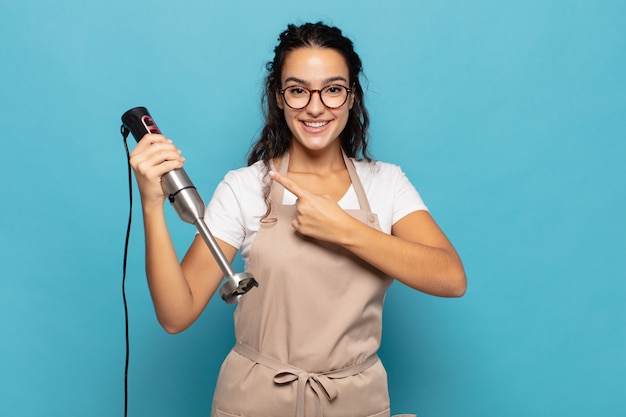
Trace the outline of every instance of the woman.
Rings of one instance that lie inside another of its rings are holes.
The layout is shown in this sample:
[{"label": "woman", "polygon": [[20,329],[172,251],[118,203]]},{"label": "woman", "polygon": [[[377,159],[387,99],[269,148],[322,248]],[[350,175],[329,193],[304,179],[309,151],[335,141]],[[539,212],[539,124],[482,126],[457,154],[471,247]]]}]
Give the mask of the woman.
[{"label": "woman", "polygon": [[[392,277],[417,290],[437,296],[456,297],[465,294],[466,280],[460,257],[430,215],[414,187],[397,166],[371,160],[367,152],[368,118],[360,82],[361,62],[350,41],[338,29],[317,23],[289,27],[280,36],[273,61],[268,64],[264,100],[267,124],[249,156],[249,166],[226,174],[209,204],[205,220],[229,262],[239,249],[248,269],[260,284],[244,296],[235,310],[236,345],[223,363],[214,395],[212,416],[386,416],[390,414],[386,372],[376,355],[380,343],[383,299]],[[196,237],[180,265],[165,223],[160,176],[183,165],[184,159],[171,141],[161,135],[145,135],[130,156],[141,194],[146,238],[146,271],[159,323],[171,334],[185,330],[201,313],[221,282],[222,272],[201,237]]]}]

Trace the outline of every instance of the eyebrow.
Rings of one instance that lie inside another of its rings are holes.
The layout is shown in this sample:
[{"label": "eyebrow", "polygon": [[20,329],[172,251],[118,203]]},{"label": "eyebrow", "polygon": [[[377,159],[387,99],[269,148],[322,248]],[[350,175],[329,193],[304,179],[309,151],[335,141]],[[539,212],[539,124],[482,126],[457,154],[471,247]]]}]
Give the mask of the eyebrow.
[{"label": "eyebrow", "polygon": [[[344,77],[340,76],[335,76],[326,79],[322,81],[322,84],[328,84],[337,81],[343,81],[347,83],[348,82]],[[310,84],[311,83],[296,77],[289,77],[285,79],[285,83],[291,81],[304,85],[309,86]]]}]

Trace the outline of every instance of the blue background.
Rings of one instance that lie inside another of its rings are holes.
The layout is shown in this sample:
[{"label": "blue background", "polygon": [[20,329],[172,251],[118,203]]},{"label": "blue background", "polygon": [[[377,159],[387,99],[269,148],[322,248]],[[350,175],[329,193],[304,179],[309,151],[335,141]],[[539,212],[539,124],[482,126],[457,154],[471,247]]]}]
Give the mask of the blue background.
[{"label": "blue background", "polygon": [[[187,159],[187,171],[206,201],[227,170],[244,165],[246,153],[261,128],[260,99],[265,62],[270,59],[276,39],[287,23],[321,19],[339,26],[353,39],[366,67],[368,104],[372,117],[372,148],[375,158],[401,165],[463,257],[469,280],[467,296],[456,300],[433,298],[394,284],[387,297],[382,357],[388,369],[393,413],[411,412],[423,417],[472,416],[626,416],[626,114],[626,2],[603,0],[362,1],[273,2],[215,1],[5,1],[0,4],[0,101],[2,200],[0,224],[0,416],[123,416],[124,318],[122,299],[122,259],[128,209],[127,166],[119,129],[121,113],[134,106],[147,106],[165,133],[177,142]],[[130,320],[129,416],[207,416],[213,387],[221,361],[232,344],[231,308],[215,297],[199,320],[184,334],[169,336],[156,323],[143,271],[143,239],[137,199],[129,255],[127,290]],[[193,226],[183,223],[167,208],[175,244],[182,256],[194,234]]]}]

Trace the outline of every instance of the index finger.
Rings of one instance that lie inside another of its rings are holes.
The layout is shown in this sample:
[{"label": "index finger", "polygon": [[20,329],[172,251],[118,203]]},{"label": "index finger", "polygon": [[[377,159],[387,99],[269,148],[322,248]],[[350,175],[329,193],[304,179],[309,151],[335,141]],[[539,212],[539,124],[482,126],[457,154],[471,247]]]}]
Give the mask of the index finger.
[{"label": "index finger", "polygon": [[275,181],[282,185],[286,189],[292,193],[298,198],[305,197],[309,192],[300,186],[295,182],[289,178],[278,173],[274,171],[269,171],[269,176]]},{"label": "index finger", "polygon": [[150,146],[155,143],[164,142],[162,143],[168,142],[172,143],[172,141],[168,139],[164,136],[160,134],[146,133],[137,143],[137,147],[141,149],[146,148]]}]

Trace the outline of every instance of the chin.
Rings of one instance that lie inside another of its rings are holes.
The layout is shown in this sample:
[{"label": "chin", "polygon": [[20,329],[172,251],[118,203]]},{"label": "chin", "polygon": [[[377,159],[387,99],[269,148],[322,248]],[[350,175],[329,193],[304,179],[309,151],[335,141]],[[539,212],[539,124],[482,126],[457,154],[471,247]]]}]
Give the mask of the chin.
[{"label": "chin", "polygon": [[296,139],[300,144],[303,147],[308,150],[315,151],[320,151],[326,149],[332,145],[336,140],[329,139],[325,137],[312,137],[308,135],[304,135],[299,138],[301,139]]}]

